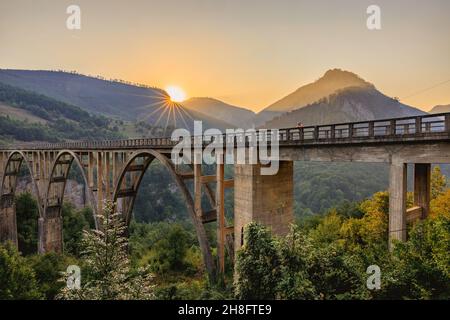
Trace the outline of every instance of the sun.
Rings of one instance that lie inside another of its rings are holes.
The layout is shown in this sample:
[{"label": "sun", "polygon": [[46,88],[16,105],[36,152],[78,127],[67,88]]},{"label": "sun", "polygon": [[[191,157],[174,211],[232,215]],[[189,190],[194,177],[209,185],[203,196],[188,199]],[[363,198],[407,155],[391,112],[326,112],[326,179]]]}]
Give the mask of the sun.
[{"label": "sun", "polygon": [[169,94],[171,101],[176,102],[181,102],[185,100],[186,99],[186,95],[183,89],[177,86],[174,86],[170,85],[172,86],[167,86],[165,89],[168,94]]}]

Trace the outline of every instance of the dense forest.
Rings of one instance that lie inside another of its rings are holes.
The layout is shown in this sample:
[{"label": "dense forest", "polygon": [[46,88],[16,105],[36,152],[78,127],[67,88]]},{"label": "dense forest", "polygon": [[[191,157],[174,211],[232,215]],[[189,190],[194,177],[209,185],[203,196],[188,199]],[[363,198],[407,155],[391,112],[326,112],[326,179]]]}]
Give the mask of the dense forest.
[{"label": "dense forest", "polygon": [[[302,216],[291,227],[291,231],[286,237],[275,237],[263,226],[254,223],[246,227],[244,246],[237,254],[236,263],[237,277],[233,277],[232,261],[227,261],[225,277],[220,281],[211,281],[206,275],[194,230],[188,219],[182,218],[177,221],[141,222],[133,221],[128,230],[129,237],[124,237],[125,228],[120,217],[107,206],[101,233],[89,231],[93,227],[92,212],[88,209],[77,210],[69,204],[64,205],[63,216],[64,254],[36,255],[38,205],[30,194],[22,194],[16,198],[19,240],[19,251],[8,244],[0,246],[0,299],[280,299],[450,299],[450,193],[446,180],[437,166],[433,171],[431,213],[428,218],[408,226],[408,241],[394,244],[394,251],[388,251],[388,212],[389,194],[383,190],[363,200],[332,208],[321,214]],[[69,290],[66,286],[67,276],[61,274],[70,264],[82,267],[82,288]],[[367,289],[368,266],[377,266],[381,271],[380,288]],[[215,230],[211,228],[206,231],[214,244]],[[108,251],[108,264],[99,263],[103,258]],[[412,195],[408,193],[408,205],[412,205]]]},{"label": "dense forest", "polygon": [[[427,219],[409,226],[407,242],[396,244],[392,253],[388,249],[388,170],[385,164],[347,163],[316,163],[296,162],[294,168],[294,210],[296,219],[287,237],[275,237],[262,225],[252,224],[246,228],[244,246],[236,255],[237,278],[233,274],[233,263],[229,258],[226,262],[226,273],[223,278],[211,279],[206,275],[195,231],[188,216],[182,196],[165,168],[155,160],[144,176],[135,204],[134,219],[127,230],[120,217],[111,210],[101,220],[103,233],[94,232],[92,209],[78,207],[66,202],[63,208],[63,228],[64,254],[37,254],[38,206],[32,195],[25,192],[16,197],[18,236],[18,249],[8,244],[0,246],[0,299],[296,299],[450,299],[450,191],[439,167],[434,167],[432,181],[432,215]],[[47,141],[52,142],[83,139],[116,139],[135,134],[163,136],[173,128],[154,127],[144,122],[133,124],[88,113],[80,108],[57,100],[0,83],[0,109],[15,112],[0,114],[0,143],[13,143],[19,141]],[[80,265],[83,277],[80,290],[68,290],[66,286],[67,275],[62,275],[69,265]],[[378,266],[382,274],[381,289],[367,290],[367,268],[370,264]],[[233,211],[233,190],[227,190],[225,204],[229,220]],[[214,246],[216,234],[215,224],[205,226],[208,236]],[[73,169],[69,178],[82,183],[81,174]],[[226,178],[233,177],[233,166],[225,166]],[[203,166],[203,173],[208,174],[215,170],[214,166]],[[450,173],[448,167],[442,167],[444,174]],[[209,205],[205,196],[203,206]],[[108,264],[97,263],[106,259]],[[211,250],[216,256],[216,247]]]},{"label": "dense forest", "polygon": [[92,115],[78,107],[32,92],[0,83],[0,104],[6,105],[15,109],[22,114],[25,119],[15,119],[8,114],[4,113],[0,114],[0,137],[5,141],[11,140],[28,141],[47,141],[52,142],[68,140],[85,139],[91,140],[98,139],[116,139],[125,137],[118,132],[118,128],[111,125],[111,120],[105,117],[96,115]]}]

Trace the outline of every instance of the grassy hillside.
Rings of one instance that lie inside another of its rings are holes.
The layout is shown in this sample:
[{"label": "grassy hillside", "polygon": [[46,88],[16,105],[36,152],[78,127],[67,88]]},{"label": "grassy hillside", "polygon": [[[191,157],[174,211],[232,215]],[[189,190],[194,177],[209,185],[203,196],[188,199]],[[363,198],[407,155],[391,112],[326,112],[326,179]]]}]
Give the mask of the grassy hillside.
[{"label": "grassy hillside", "polygon": [[194,97],[196,98],[191,98],[185,101],[181,104],[188,109],[191,110],[200,112],[204,114],[211,114],[215,117],[227,122],[238,128],[247,128],[252,126],[254,120],[255,114],[254,112],[247,109],[231,105],[216,99],[204,97]]},{"label": "grassy hillside", "polygon": [[5,84],[0,83],[0,136],[3,141],[19,140],[20,141],[48,141],[53,142],[65,140],[90,139],[115,139],[124,137],[118,132],[118,128],[110,128],[111,120],[102,116],[92,115],[78,107],[53,99],[43,95],[28,91]]},{"label": "grassy hillside", "polygon": [[94,77],[73,73],[58,71],[30,70],[10,70],[0,69],[0,82],[12,86],[44,95],[51,98],[79,108],[90,113],[129,122],[145,122],[153,126],[171,127],[182,127],[192,129],[194,120],[202,120],[205,128],[215,128],[224,129],[233,127],[225,121],[209,111],[205,113],[195,110],[189,110],[181,105],[174,106],[166,92],[161,89],[118,80],[109,80],[99,77]]},{"label": "grassy hillside", "polygon": [[297,109],[274,118],[266,123],[263,127],[272,128],[278,128],[295,127],[300,120],[305,126],[312,125],[318,125],[370,120],[422,115],[427,114],[418,109],[405,105],[394,99],[386,96],[379,91],[372,87],[365,88],[357,87],[350,87],[339,91],[325,98],[310,105]]}]

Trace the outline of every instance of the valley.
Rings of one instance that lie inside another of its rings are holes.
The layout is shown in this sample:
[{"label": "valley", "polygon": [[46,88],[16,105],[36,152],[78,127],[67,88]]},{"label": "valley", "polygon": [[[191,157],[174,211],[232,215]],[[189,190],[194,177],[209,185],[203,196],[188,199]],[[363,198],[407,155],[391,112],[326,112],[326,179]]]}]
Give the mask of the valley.
[{"label": "valley", "polygon": [[[134,85],[129,83],[106,80],[101,77],[94,78],[72,73],[48,71],[0,70],[0,121],[6,123],[0,129],[0,141],[10,144],[23,141],[69,141],[75,139],[107,139],[146,137],[167,137],[181,122],[183,127],[192,128],[193,119],[203,121],[207,128],[214,127],[221,129],[236,127],[251,128],[260,123],[261,127],[272,128],[295,127],[300,120],[304,125],[322,124],[426,114],[424,112],[399,102],[382,94],[375,87],[352,72],[333,69],[328,71],[315,82],[304,86],[257,113],[241,107],[233,106],[212,98],[191,98],[178,105],[178,113],[164,115],[164,110],[159,110],[157,106],[167,99],[167,94],[161,89]],[[382,166],[374,171],[376,165],[339,163],[327,165],[297,162],[295,166],[296,183],[295,190],[295,211],[297,218],[324,213],[331,208],[362,200],[376,192],[387,189],[387,168]],[[144,176],[142,196],[138,196],[135,209],[135,215],[139,221],[162,221],[186,215],[182,200],[175,189],[166,187],[171,177],[157,164]],[[338,185],[331,186],[328,182],[331,177],[338,177]],[[171,207],[163,207],[157,203],[172,203]],[[73,126],[69,135],[68,126]],[[227,199],[233,199],[231,193]],[[183,118],[176,119],[183,113]],[[76,203],[83,203],[79,198]],[[227,208],[232,209],[229,202]],[[232,177],[232,171],[227,174]]]}]

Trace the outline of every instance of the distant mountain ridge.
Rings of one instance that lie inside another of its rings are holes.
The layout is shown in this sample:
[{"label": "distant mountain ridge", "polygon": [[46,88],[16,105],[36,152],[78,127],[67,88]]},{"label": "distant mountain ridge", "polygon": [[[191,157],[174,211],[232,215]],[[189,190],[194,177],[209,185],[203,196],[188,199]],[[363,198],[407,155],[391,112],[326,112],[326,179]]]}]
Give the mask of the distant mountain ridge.
[{"label": "distant mountain ridge", "polygon": [[194,97],[182,102],[182,105],[188,109],[200,112],[204,114],[210,114],[214,117],[218,118],[226,122],[231,124],[236,127],[243,128],[247,128],[252,126],[255,115],[254,112],[245,108],[234,106],[213,98],[205,97]]},{"label": "distant mountain ridge", "polygon": [[368,87],[351,87],[340,90],[333,94],[314,103],[281,115],[265,123],[263,127],[270,128],[276,128],[295,127],[299,121],[305,126],[312,125],[320,125],[336,123],[351,122],[370,120],[421,115],[427,114],[416,108],[405,105],[394,99],[386,96],[377,90],[372,86]]},{"label": "distant mountain ridge", "polygon": [[300,87],[298,89],[260,111],[257,115],[255,121],[257,125],[261,125],[277,116],[290,111],[301,108],[325,98],[339,90],[350,87],[360,87],[369,88],[374,86],[372,84],[364,80],[354,73],[338,69],[330,69],[321,77],[312,83],[307,84]]},{"label": "distant mountain ridge", "polygon": [[333,69],[327,71],[324,75],[315,82],[302,86],[292,93],[279,100],[265,108],[264,111],[285,112],[294,110],[313,103],[344,88],[351,87],[361,87],[368,88],[373,87],[373,85],[359,77],[359,76],[351,72],[338,69]]},{"label": "distant mountain ridge", "polygon": [[42,71],[1,69],[0,74],[0,82],[29,91],[39,93],[65,103],[77,106],[91,113],[128,121],[142,121],[157,125],[168,126],[185,127],[192,129],[194,120],[202,120],[205,127],[226,128],[232,126],[224,121],[194,110],[187,110],[177,103],[176,108],[167,108],[170,98],[164,90],[151,87],[143,87],[117,81],[112,81],[78,74],[59,71]]},{"label": "distant mountain ridge", "polygon": [[0,82],[45,95],[52,98],[81,108],[93,114],[99,114],[111,118],[160,127],[184,127],[192,129],[194,120],[202,120],[205,128],[218,128],[222,130],[227,128],[272,127],[283,127],[295,125],[299,120],[306,125],[315,124],[334,123],[425,114],[418,109],[402,104],[378,91],[374,85],[351,72],[338,69],[327,70],[317,81],[302,86],[290,94],[270,105],[257,114],[247,109],[229,104],[213,98],[201,97],[191,98],[179,104],[171,103],[168,95],[164,90],[152,87],[138,86],[134,84],[108,80],[71,73],[56,71],[0,70]]},{"label": "distant mountain ridge", "polygon": [[429,113],[434,114],[441,113],[445,113],[450,112],[450,104],[446,105],[438,105],[432,108],[429,112]]},{"label": "distant mountain ridge", "polygon": [[68,140],[82,140],[112,139],[125,138],[122,134],[118,132],[118,128],[113,126],[111,120],[103,116],[93,115],[79,107],[68,104],[40,94],[4,84],[0,82],[0,140],[7,141],[48,141],[52,142]]}]

